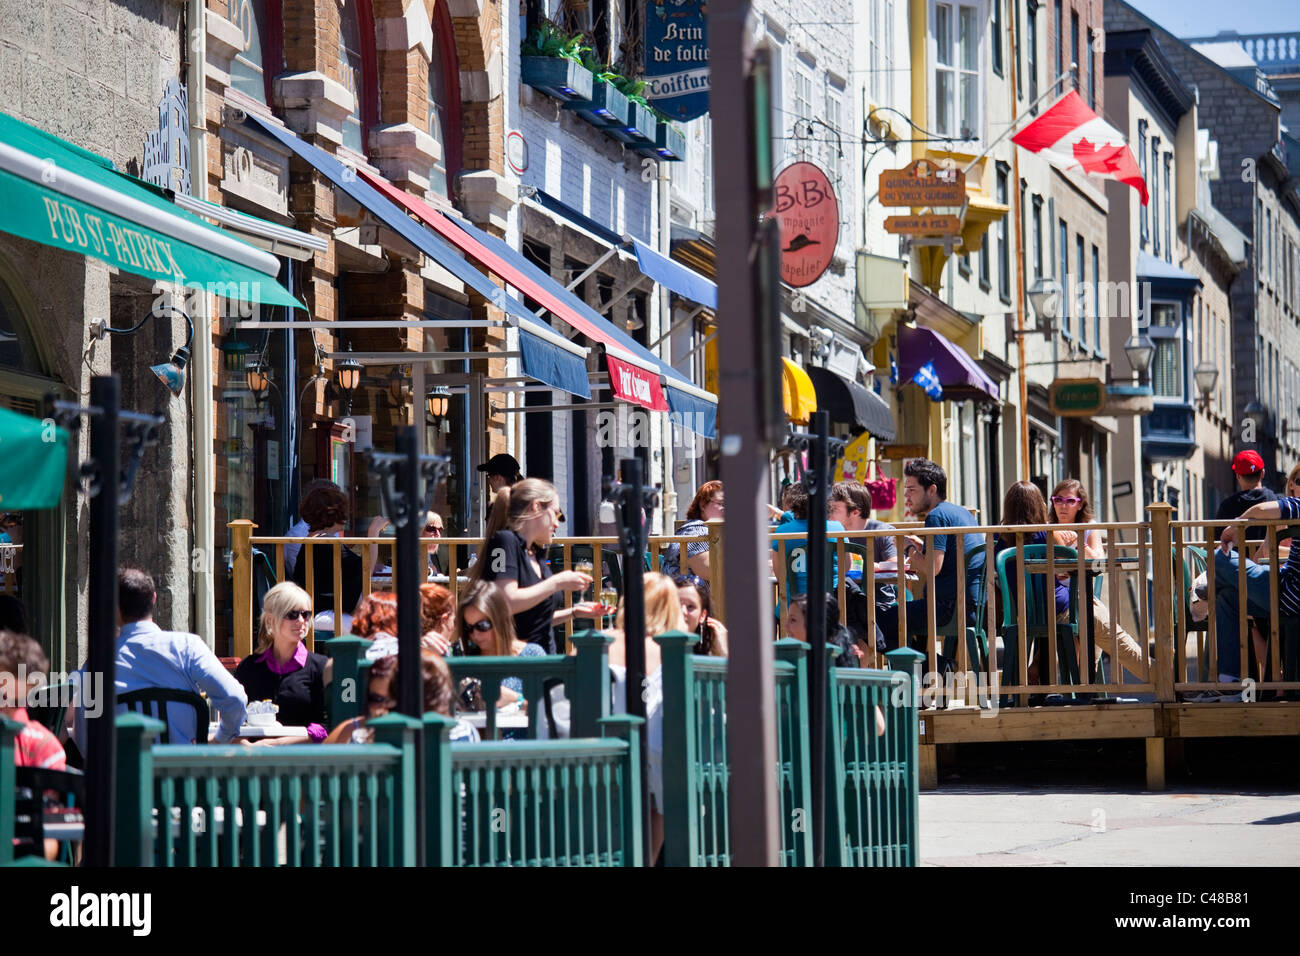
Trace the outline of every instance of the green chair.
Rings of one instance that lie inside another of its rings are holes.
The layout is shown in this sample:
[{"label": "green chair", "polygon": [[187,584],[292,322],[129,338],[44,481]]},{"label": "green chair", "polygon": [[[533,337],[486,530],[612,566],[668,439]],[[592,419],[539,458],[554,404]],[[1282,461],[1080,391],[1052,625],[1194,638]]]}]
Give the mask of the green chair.
[{"label": "green chair", "polygon": [[[997,554],[996,567],[1003,610],[1004,662],[1002,680],[1003,685],[1014,684],[1018,678],[1018,657],[1020,642],[1020,631],[1017,619],[1017,602],[1011,591],[1008,565],[1016,561],[1017,549],[1011,546]],[[1041,646],[1049,634],[1048,614],[1055,614],[1054,582],[1049,586],[1045,572],[1021,573],[1026,612],[1025,637],[1036,646]],[[1073,641],[1079,631],[1077,596],[1077,588],[1071,586],[1068,621],[1056,623],[1058,659],[1067,682],[1079,683],[1079,668]],[[1062,572],[1077,576],[1077,553],[1075,549],[1055,544],[1054,558],[1062,566]],[[1024,546],[1025,561],[1046,561],[1046,544]],[[1041,674],[1039,679],[1046,679],[1047,674]]]},{"label": "green chair", "polygon": [[971,569],[972,559],[984,555],[987,545],[981,544],[966,553],[966,579],[969,584],[974,576],[977,593],[972,624],[966,625],[960,621],[955,611],[947,623],[937,628],[937,636],[943,637],[943,655],[955,663],[957,639],[964,628],[970,659],[979,671],[986,670],[989,652],[984,616],[987,605],[987,590],[986,563],[979,568]]}]

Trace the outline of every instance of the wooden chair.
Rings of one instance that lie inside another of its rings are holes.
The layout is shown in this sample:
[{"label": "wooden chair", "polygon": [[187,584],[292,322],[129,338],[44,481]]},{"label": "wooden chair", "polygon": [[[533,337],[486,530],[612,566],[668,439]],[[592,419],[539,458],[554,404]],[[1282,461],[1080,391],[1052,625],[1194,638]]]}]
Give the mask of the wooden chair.
[{"label": "wooden chair", "polygon": [[157,741],[163,744],[170,743],[170,726],[167,716],[167,704],[189,705],[194,709],[196,720],[196,734],[195,743],[206,744],[211,716],[207,700],[197,693],[181,689],[150,687],[117,695],[118,704],[126,706],[128,710],[160,720],[165,726]]}]

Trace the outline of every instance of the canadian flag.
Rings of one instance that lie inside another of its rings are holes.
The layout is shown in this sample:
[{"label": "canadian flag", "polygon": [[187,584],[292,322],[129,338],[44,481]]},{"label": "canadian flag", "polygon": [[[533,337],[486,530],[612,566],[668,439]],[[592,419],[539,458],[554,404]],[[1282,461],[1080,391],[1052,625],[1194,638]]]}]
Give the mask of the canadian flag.
[{"label": "canadian flag", "polygon": [[1076,91],[1070,90],[1035,121],[1012,137],[1012,142],[1034,153],[1039,153],[1059,168],[1066,171],[1074,170],[1126,183],[1138,191],[1143,205],[1147,205],[1149,200],[1146,184],[1140,173],[1136,159],[1121,133],[1094,113]]}]

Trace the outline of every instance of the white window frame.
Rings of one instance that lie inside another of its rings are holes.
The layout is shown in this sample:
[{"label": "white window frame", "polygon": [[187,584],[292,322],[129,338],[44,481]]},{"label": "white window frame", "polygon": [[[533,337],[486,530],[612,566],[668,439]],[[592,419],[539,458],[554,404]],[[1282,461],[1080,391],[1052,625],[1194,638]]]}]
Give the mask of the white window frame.
[{"label": "white window frame", "polygon": [[831,129],[822,129],[818,131],[823,139],[823,154],[824,165],[838,191],[841,187],[843,176],[843,158],[840,154],[841,144],[844,140],[844,133],[847,129],[844,122],[845,87],[837,85],[827,74],[824,91],[825,107],[824,121]]},{"label": "white window frame", "polygon": [[[929,27],[927,35],[929,129],[937,136],[950,136],[960,149],[973,147],[983,140],[986,123],[986,75],[989,70],[987,59],[987,13],[986,0],[929,0]],[[937,30],[938,22],[938,10],[941,6],[950,8],[952,14],[953,66],[941,68],[946,72],[951,71],[954,79],[953,116],[955,128],[948,130],[940,129],[937,108],[939,62]],[[974,9],[976,29],[976,70],[964,71],[960,65],[960,10],[964,7]],[[964,72],[974,74],[977,99],[971,140],[960,140],[961,122],[961,77]]]},{"label": "white window frame", "polygon": [[[1159,298],[1152,296],[1149,306],[1152,320],[1146,331],[1157,347],[1153,360],[1151,374],[1151,385],[1155,403],[1164,404],[1188,404],[1188,365],[1187,344],[1185,331],[1187,319],[1183,302],[1175,298]],[[1160,342],[1172,340],[1178,344],[1179,352],[1179,369],[1181,381],[1178,395],[1161,395],[1156,389],[1155,374]],[[1175,311],[1177,322],[1172,326],[1159,326],[1154,323],[1155,309],[1159,306],[1171,306]]]}]

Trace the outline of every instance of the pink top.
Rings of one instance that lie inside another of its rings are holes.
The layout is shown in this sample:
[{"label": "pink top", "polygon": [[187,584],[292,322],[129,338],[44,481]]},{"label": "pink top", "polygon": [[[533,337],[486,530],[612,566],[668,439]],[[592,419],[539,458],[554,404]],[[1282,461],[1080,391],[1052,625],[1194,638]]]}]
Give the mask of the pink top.
[{"label": "pink top", "polygon": [[290,661],[284,664],[279,663],[275,658],[273,646],[268,648],[261,656],[260,660],[264,663],[272,673],[283,675],[300,669],[306,665],[308,658],[308,651],[304,643],[300,642],[297,647]]}]

